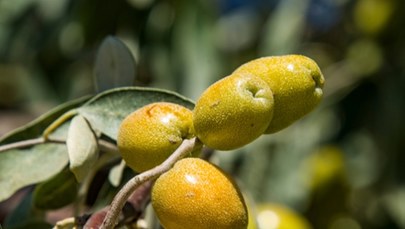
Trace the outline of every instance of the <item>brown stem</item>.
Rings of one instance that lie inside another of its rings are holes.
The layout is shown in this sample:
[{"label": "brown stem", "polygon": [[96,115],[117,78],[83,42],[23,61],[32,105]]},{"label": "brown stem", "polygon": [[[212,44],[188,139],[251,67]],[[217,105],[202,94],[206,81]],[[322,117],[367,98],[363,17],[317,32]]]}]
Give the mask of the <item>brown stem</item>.
[{"label": "brown stem", "polygon": [[4,145],[0,146],[0,153],[3,152],[14,149],[25,148],[26,148],[39,144],[45,143],[45,139],[43,137],[39,137],[39,138],[25,140],[17,142],[11,143]]},{"label": "brown stem", "polygon": [[[137,221],[142,215],[146,206],[150,200],[150,191],[152,187],[153,181],[148,181],[143,184],[138,188],[134,191],[125,203],[123,208],[122,213],[119,218],[118,226],[123,226]],[[76,225],[80,228],[100,228],[106,215],[108,211],[108,207],[106,207],[90,215],[85,215],[76,217]]]}]

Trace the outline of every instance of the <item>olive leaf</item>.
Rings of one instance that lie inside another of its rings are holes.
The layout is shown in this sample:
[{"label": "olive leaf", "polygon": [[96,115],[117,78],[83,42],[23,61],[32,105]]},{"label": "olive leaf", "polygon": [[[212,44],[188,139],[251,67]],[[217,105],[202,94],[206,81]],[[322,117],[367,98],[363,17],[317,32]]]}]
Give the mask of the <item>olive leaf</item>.
[{"label": "olive leaf", "polygon": [[41,182],[49,178],[63,169],[68,164],[68,158],[66,146],[62,144],[46,143],[23,149],[16,149],[5,151],[0,153],[0,202],[6,199],[19,189],[25,186]]},{"label": "olive leaf", "polygon": [[77,181],[81,182],[86,176],[92,168],[92,166],[96,163],[98,156],[98,146],[96,137],[92,130],[90,126],[83,116],[77,114],[72,120],[68,131],[68,135],[66,143],[69,157],[70,165],[70,169],[74,174],[77,180]]},{"label": "olive leaf", "polygon": [[[19,149],[11,149],[0,152],[0,201],[7,199],[16,191],[25,186],[41,182],[51,177],[60,172],[62,168],[66,166],[68,162],[68,158],[66,146],[62,144],[48,143],[32,146],[34,147]],[[28,124],[17,129],[4,136],[0,140],[0,145],[4,145],[24,140],[34,139],[42,135],[43,131],[60,116],[68,111],[81,105],[91,97],[88,96],[67,102],[56,107]],[[56,129],[51,135],[61,139],[66,139],[70,120]]]},{"label": "olive leaf", "polygon": [[44,130],[54,121],[63,114],[72,109],[76,108],[84,103],[89,100],[90,96],[86,96],[75,100],[69,101],[58,106],[47,112],[31,122],[23,126],[12,131],[4,136],[0,138],[0,145],[3,145],[9,143],[32,138],[35,138],[41,135]]},{"label": "olive leaf", "polygon": [[11,228],[24,223],[27,221],[32,220],[36,218],[38,218],[38,213],[41,214],[41,212],[39,212],[34,209],[33,210],[32,201],[32,196],[33,196],[31,192],[26,192],[25,194],[20,201],[13,209],[11,212],[9,212],[3,222],[3,226],[9,228]]},{"label": "olive leaf", "polygon": [[116,165],[110,170],[108,178],[110,183],[115,187],[118,187],[120,184],[122,180],[123,173],[126,166],[126,164],[124,160],[121,160],[120,164]]},{"label": "olive leaf", "polygon": [[[22,229],[26,228],[35,229],[45,229],[50,228],[53,226],[46,222],[45,216],[41,210],[34,208],[32,204],[32,200],[33,196],[31,192],[27,192],[25,195],[15,208],[9,213],[7,215],[3,223],[4,228],[11,229]],[[0,229],[2,228],[0,224]]]},{"label": "olive leaf", "polygon": [[71,171],[66,168],[56,175],[42,183],[36,186],[33,193],[33,203],[35,207],[41,209],[45,210],[52,209],[57,209],[62,207],[74,201],[77,195],[78,189],[78,185],[76,181],[75,177]]},{"label": "olive leaf", "polygon": [[128,86],[133,86],[135,77],[135,61],[130,51],[127,47],[119,38],[112,36],[107,36],[103,41],[99,48],[96,58],[94,69],[94,73],[96,86],[98,92],[104,91],[108,89],[119,87]]},{"label": "olive leaf", "polygon": [[15,226],[9,227],[6,228],[11,229],[24,229],[28,228],[33,229],[47,229],[52,228],[52,225],[46,222],[41,220],[37,220],[33,219],[33,220],[24,221],[24,222]]},{"label": "olive leaf", "polygon": [[114,140],[116,140],[120,123],[128,115],[137,109],[153,102],[163,102],[161,101],[176,103],[184,106],[190,109],[193,109],[194,105],[193,101],[178,94],[177,93],[160,89],[136,87],[124,87],[110,90],[99,94],[79,108],[78,107],[78,112],[86,118],[94,129],[99,131]]}]

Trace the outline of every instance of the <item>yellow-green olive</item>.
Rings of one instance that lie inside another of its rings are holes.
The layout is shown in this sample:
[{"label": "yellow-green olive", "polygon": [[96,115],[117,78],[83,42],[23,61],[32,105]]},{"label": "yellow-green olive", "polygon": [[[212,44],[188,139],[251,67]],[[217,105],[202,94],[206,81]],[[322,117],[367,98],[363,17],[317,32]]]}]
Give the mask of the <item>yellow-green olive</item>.
[{"label": "yellow-green olive", "polygon": [[283,56],[277,56],[265,57],[253,60],[241,66],[235,70],[233,74],[240,74],[249,77],[252,75],[257,76],[267,82],[273,93],[274,99],[274,113],[273,118],[266,131],[267,134],[276,132],[285,128],[311,111],[319,104],[323,95],[322,89],[324,84],[324,78],[322,73],[316,62],[309,58],[301,55],[287,55]]},{"label": "yellow-green olive", "polygon": [[207,146],[215,149],[224,150],[230,150],[244,146],[263,134],[272,119],[274,102],[272,92],[266,82],[259,77],[243,75],[240,75],[235,73],[218,81],[205,90],[198,100],[194,109],[193,122],[197,137]]}]

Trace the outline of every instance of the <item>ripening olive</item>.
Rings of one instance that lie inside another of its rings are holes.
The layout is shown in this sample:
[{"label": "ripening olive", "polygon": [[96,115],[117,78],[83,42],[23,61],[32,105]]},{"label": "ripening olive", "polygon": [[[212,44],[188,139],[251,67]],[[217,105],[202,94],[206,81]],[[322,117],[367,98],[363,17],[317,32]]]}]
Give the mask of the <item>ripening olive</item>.
[{"label": "ripening olive", "polygon": [[192,111],[180,105],[164,102],[157,102],[145,106],[135,111],[126,117],[121,124],[118,135],[117,144],[123,158],[129,167],[138,172],[142,172],[152,168],[160,164],[172,153],[179,147],[183,140],[193,137]]},{"label": "ripening olive", "polygon": [[216,82],[205,90],[198,100],[194,109],[193,121],[197,137],[207,146],[215,149],[224,150],[229,150],[241,147],[251,142],[261,135],[267,128],[272,119],[274,102],[272,92],[266,82],[259,77],[248,75],[240,75],[235,73]]},{"label": "ripening olive", "polygon": [[322,89],[324,84],[324,78],[322,73],[316,62],[309,58],[301,55],[286,55],[284,56],[277,56],[265,57],[253,60],[242,65],[235,70],[233,74],[240,74],[249,77],[252,75],[258,76],[262,79],[267,82],[273,93],[274,99],[274,112],[272,120],[265,133],[274,133],[285,128],[311,111],[318,105],[321,100],[323,93]]},{"label": "ripening olive", "polygon": [[156,181],[152,190],[152,205],[160,222],[165,229],[246,229],[248,222],[248,212],[242,195],[235,183],[230,177],[219,168],[208,162],[198,158],[186,158],[177,162],[172,169],[160,176]]}]

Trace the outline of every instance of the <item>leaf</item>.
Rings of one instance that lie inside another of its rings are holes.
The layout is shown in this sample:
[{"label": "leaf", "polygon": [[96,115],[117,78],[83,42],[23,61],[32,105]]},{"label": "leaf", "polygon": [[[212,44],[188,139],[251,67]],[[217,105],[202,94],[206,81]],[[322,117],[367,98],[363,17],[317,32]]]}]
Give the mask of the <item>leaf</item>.
[{"label": "leaf", "polygon": [[127,47],[121,40],[116,37],[112,36],[107,36],[103,41],[98,51],[96,58],[94,70],[95,79],[96,83],[97,91],[100,92],[113,88],[127,86],[133,86],[135,77],[135,61],[130,51]]},{"label": "leaf", "polygon": [[59,173],[48,180],[36,186],[33,196],[33,202],[34,206],[42,210],[57,209],[67,205],[73,202],[77,195],[78,189],[78,185],[76,181],[75,177],[69,169],[65,169]]},{"label": "leaf", "polygon": [[9,213],[7,215],[4,221],[4,226],[8,228],[19,225],[29,220],[33,220],[36,216],[34,212],[33,213],[32,202],[32,192],[28,191],[23,193],[23,197],[16,207]]},{"label": "leaf", "polygon": [[117,187],[120,185],[122,178],[124,170],[126,166],[126,164],[124,160],[121,160],[120,164],[119,164],[115,166],[110,170],[108,178],[112,186]]},{"label": "leaf", "polygon": [[68,136],[68,131],[70,126],[71,120],[68,120],[66,121],[55,129],[48,137],[50,138],[62,140],[66,140]]},{"label": "leaf", "polygon": [[22,223],[12,227],[7,228],[10,229],[28,229],[26,228],[33,229],[47,229],[52,228],[52,225],[44,221],[38,220],[32,220],[28,221],[25,221]]},{"label": "leaf", "polygon": [[45,144],[37,145],[27,149],[16,149],[5,151],[0,153],[0,202],[6,199],[19,189],[25,186],[41,182],[51,177],[63,169],[68,164],[68,159],[66,146],[62,144],[47,143]]},{"label": "leaf", "polygon": [[33,196],[31,190],[27,190],[22,194],[24,195],[22,199],[18,204],[12,211],[13,212],[8,213],[4,221],[4,228],[10,229],[25,228],[51,228],[51,225],[45,222],[45,216],[44,212],[40,210],[33,207],[32,202]]},{"label": "leaf", "polygon": [[3,145],[9,143],[15,142],[19,140],[34,138],[40,136],[45,129],[54,121],[60,116],[64,113],[83,104],[88,100],[89,100],[90,96],[86,96],[78,99],[67,102],[58,106],[44,114],[39,117],[33,121],[7,134],[0,139],[0,145]]},{"label": "leaf", "polygon": [[84,179],[91,169],[97,160],[98,156],[98,147],[97,140],[90,126],[83,116],[77,114],[72,120],[68,132],[68,137],[66,143],[67,146],[70,164],[70,169],[74,174],[77,180],[80,182]]},{"label": "leaf", "polygon": [[177,93],[164,90],[151,88],[133,87],[125,87],[110,90],[96,96],[78,109],[79,113],[85,117],[90,123],[92,127],[106,135],[112,139],[116,140],[120,123],[128,115],[137,109],[151,103],[164,101],[166,102],[170,102],[182,105],[190,109],[193,109],[194,105],[193,101],[178,94]]}]

